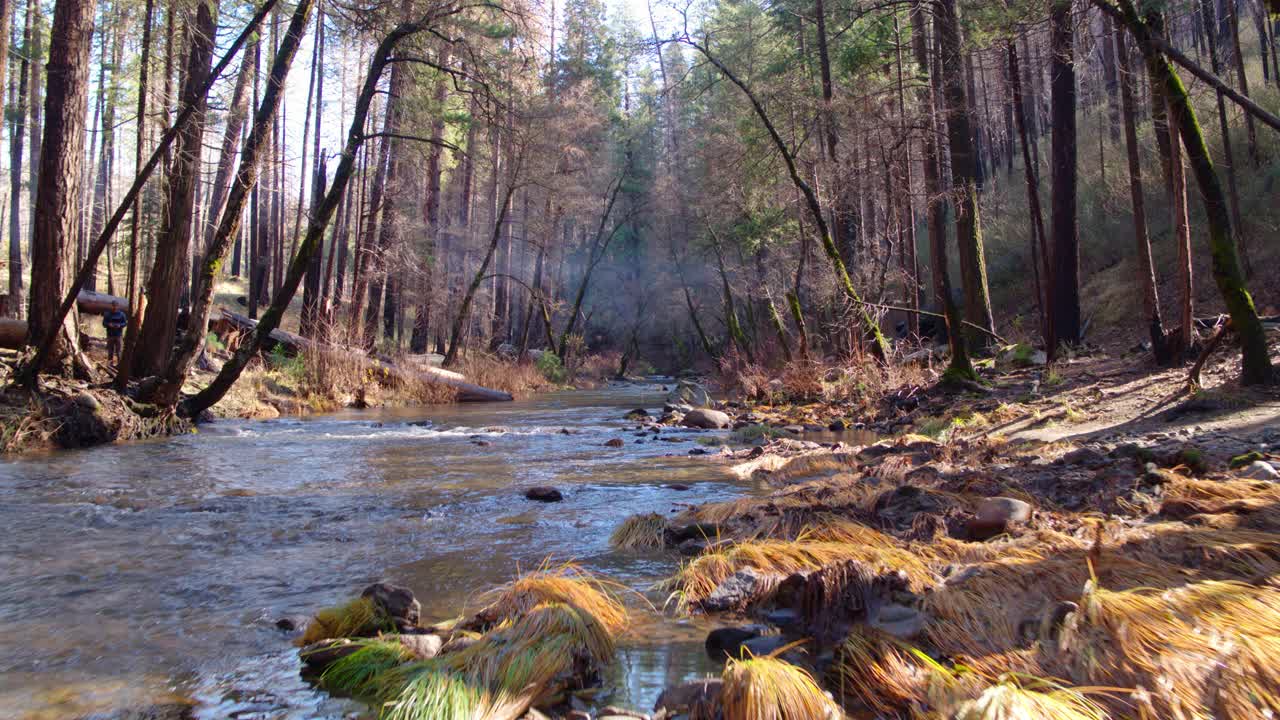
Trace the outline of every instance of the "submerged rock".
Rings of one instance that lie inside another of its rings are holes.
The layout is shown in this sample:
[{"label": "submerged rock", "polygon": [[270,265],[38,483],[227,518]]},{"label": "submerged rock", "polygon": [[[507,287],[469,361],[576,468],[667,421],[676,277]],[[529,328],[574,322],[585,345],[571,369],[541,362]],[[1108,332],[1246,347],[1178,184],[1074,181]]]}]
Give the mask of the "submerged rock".
[{"label": "submerged rock", "polygon": [[650,415],[646,409],[642,408],[638,408],[632,410],[626,414],[625,419],[636,421],[650,420]]},{"label": "submerged rock", "polygon": [[613,438],[604,443],[605,447],[615,448],[619,448],[624,446],[624,441],[619,438]]},{"label": "submerged rock", "polygon": [[528,489],[525,493],[525,497],[529,500],[548,503],[563,501],[563,495],[559,490],[553,487],[545,486],[539,486]]},{"label": "submerged rock", "polygon": [[724,683],[718,678],[709,678],[691,681],[665,689],[655,704],[654,711],[660,716],[665,712],[669,716],[684,714],[700,717],[711,717],[714,710],[718,706]]},{"label": "submerged rock", "polygon": [[719,661],[728,658],[737,658],[741,656],[741,649],[744,643],[759,637],[760,633],[756,629],[749,627],[726,627],[712,630],[708,635],[704,643],[704,648],[707,654],[711,659]]}]

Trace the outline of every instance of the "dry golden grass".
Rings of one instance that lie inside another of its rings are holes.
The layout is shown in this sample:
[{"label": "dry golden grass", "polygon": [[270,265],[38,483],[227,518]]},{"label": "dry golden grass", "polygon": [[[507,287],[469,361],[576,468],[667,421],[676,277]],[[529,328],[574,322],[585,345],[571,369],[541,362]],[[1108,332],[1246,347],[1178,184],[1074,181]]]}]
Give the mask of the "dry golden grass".
[{"label": "dry golden grass", "polygon": [[833,690],[848,703],[860,705],[883,715],[890,715],[903,711],[924,696],[929,670],[908,644],[888,634],[865,625],[859,625],[850,632],[838,650],[828,675]]},{"label": "dry golden grass", "polygon": [[[850,524],[838,524],[811,531],[833,537],[859,538],[859,541],[817,540],[802,535],[798,540],[755,540],[721,544],[710,548],[680,568],[676,575],[660,583],[659,588],[670,592],[668,602],[682,612],[691,612],[722,583],[737,571],[748,568],[756,570],[767,577],[784,577],[796,572],[816,570],[835,562],[855,560],[877,571],[905,571],[917,588],[922,588],[932,580],[933,574],[926,562],[904,548],[895,546],[890,538],[870,529]],[[759,590],[766,594],[772,588],[764,587]]]},{"label": "dry golden grass", "polygon": [[610,538],[610,545],[615,548],[622,549],[661,549],[664,545],[664,534],[666,527],[666,520],[659,513],[647,513],[632,516],[626,519],[612,534]]},{"label": "dry golden grass", "polygon": [[723,720],[818,720],[841,717],[841,711],[805,670],[774,657],[761,657],[738,660],[730,659],[722,674],[723,687],[720,701]]},{"label": "dry golden grass", "polygon": [[944,716],[956,720],[1103,720],[1110,717],[1104,709],[1079,690],[1065,687],[1041,680],[1024,681],[1014,676],[1010,676],[987,688],[976,698],[958,703],[953,708],[946,711]]},{"label": "dry golden grass", "polygon": [[627,590],[624,586],[594,577],[575,564],[567,563],[558,566],[546,565],[536,571],[522,575],[504,587],[486,593],[481,600],[487,604],[476,616],[484,623],[491,624],[526,614],[536,607],[545,603],[562,603],[577,609],[595,618],[611,634],[616,636],[625,632],[630,624],[628,614],[619,596]]}]

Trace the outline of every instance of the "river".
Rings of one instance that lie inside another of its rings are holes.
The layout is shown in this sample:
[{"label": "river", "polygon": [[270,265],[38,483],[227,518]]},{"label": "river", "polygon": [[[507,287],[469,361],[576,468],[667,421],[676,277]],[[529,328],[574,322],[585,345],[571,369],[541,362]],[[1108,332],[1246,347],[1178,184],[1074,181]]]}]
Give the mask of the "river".
[{"label": "river", "polygon": [[[608,548],[608,534],[627,516],[738,496],[752,489],[729,478],[721,465],[687,455],[706,434],[664,431],[678,442],[637,441],[623,415],[630,408],[661,406],[662,387],[632,385],[562,393],[511,403],[350,412],[306,419],[215,423],[185,437],[20,458],[0,465],[0,718],[74,718],[172,702],[193,702],[196,718],[278,719],[362,717],[363,707],[312,689],[299,678],[296,651],[276,620],[301,617],[355,595],[368,583],[382,579],[410,587],[421,601],[425,620],[457,616],[482,592],[548,560],[571,560],[641,591],[676,567],[671,555],[618,553]],[[637,631],[622,642],[606,701],[648,710],[663,686],[713,671],[701,648],[707,626],[667,619],[641,609]],[[566,497],[560,504],[525,501],[524,488],[554,484]],[[622,449],[603,446],[615,436],[626,440]]]}]

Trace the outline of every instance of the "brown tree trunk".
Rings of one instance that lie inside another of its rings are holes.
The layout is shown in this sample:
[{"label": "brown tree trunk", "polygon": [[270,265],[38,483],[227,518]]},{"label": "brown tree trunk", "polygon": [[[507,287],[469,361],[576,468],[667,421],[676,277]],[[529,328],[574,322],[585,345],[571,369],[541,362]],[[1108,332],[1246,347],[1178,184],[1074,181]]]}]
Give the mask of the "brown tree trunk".
[{"label": "brown tree trunk", "polygon": [[[946,205],[941,189],[939,156],[941,151],[935,130],[938,126],[937,110],[935,106],[932,81],[929,76],[929,49],[926,37],[926,12],[923,0],[915,0],[912,9],[912,39],[917,68],[917,92],[926,116],[926,128],[922,134],[924,187],[927,201],[927,223],[930,242],[930,260],[934,291],[943,308],[951,357],[948,370],[953,376],[972,380],[976,375],[970,362],[962,326],[961,314],[952,295],[946,247]],[[797,313],[799,305],[798,301],[793,304],[793,314]]]},{"label": "brown tree trunk", "polygon": [[1010,40],[1006,48],[1013,98],[1012,105],[1024,167],[1024,176],[1029,210],[1031,217],[1031,230],[1030,245],[1034,286],[1041,324],[1042,336],[1047,345],[1050,341],[1048,289],[1048,276],[1046,236],[1040,199],[1038,169],[1031,156],[1026,113],[1026,102],[1023,94],[1020,65],[1015,41]]},{"label": "brown tree trunk", "polygon": [[135,356],[133,372],[139,376],[157,375],[165,369],[174,343],[184,281],[188,271],[188,263],[195,210],[195,191],[199,176],[207,101],[204,87],[209,76],[216,28],[216,3],[212,0],[199,0],[190,32],[181,99],[183,106],[195,107],[195,114],[179,134],[176,143],[176,158],[170,175],[165,215],[165,225],[147,287],[148,303],[139,337],[139,351]]},{"label": "brown tree trunk", "polygon": [[32,33],[32,12],[28,6],[22,37],[22,50],[19,74],[17,81],[17,93],[16,108],[11,112],[10,157],[9,179],[10,183],[9,231],[9,271],[8,304],[10,314],[16,318],[24,317],[23,294],[23,265],[21,211],[23,150],[27,113],[29,68]]},{"label": "brown tree trunk", "polygon": [[1050,288],[1050,332],[1046,350],[1051,358],[1055,358],[1061,343],[1076,344],[1082,342],[1082,331],[1079,292],[1079,241],[1077,215],[1077,181],[1076,80],[1074,66],[1074,32],[1071,0],[1055,0],[1051,13],[1051,112],[1052,134],[1051,146],[1053,186],[1051,214],[1052,218],[1052,264],[1048,279]]},{"label": "brown tree trunk", "polygon": [[74,253],[74,239],[79,217],[78,199],[82,180],[83,149],[94,3],[87,0],[59,0],[55,6],[47,71],[48,81],[44,135],[34,207],[35,220],[32,232],[32,269],[28,332],[28,343],[40,348],[48,338],[54,340],[43,364],[45,368],[62,367],[79,350],[75,310],[60,319],[58,310],[69,285],[69,264]]},{"label": "brown tree trunk", "polygon": [[[1120,77],[1121,110],[1126,147],[1135,238],[1137,275],[1142,294],[1143,308],[1154,357],[1158,365],[1166,365],[1171,361],[1167,345],[1167,337],[1162,320],[1155,272],[1147,226],[1139,144],[1136,130],[1134,88],[1130,67],[1129,54],[1121,28],[1112,27],[1112,32]],[[1108,28],[1113,22],[1107,18]]]},{"label": "brown tree trunk", "polygon": [[951,155],[953,194],[957,199],[957,239],[965,302],[964,317],[973,327],[964,329],[970,343],[985,347],[990,337],[975,328],[995,331],[989,295],[978,199],[976,156],[972,141],[971,112],[962,74],[958,70],[962,65],[960,27],[956,0],[941,0],[939,4],[938,27],[942,50],[941,65],[957,70],[943,74],[943,88],[947,106],[945,116]]},{"label": "brown tree trunk", "polygon": [[164,372],[153,401],[164,406],[174,405],[190,370],[190,366],[206,337],[214,290],[224,259],[233,239],[238,233],[243,216],[242,211],[250,190],[257,184],[263,154],[261,148],[267,137],[267,131],[283,100],[285,82],[305,30],[313,0],[304,0],[296,6],[287,31],[273,61],[262,106],[256,109],[254,118],[233,183],[229,189],[226,206],[201,265],[201,275],[192,285],[199,290],[194,294],[188,326]]},{"label": "brown tree trunk", "polygon": [[[238,146],[249,109],[248,83],[253,71],[253,55],[257,49],[257,40],[255,36],[250,47],[246,48],[236,80],[224,130],[217,167],[210,198],[203,236],[204,240],[202,244],[206,254],[212,248],[215,236],[224,212]],[[199,268],[204,261],[203,253],[194,257],[192,296],[201,294],[198,286]]]}]

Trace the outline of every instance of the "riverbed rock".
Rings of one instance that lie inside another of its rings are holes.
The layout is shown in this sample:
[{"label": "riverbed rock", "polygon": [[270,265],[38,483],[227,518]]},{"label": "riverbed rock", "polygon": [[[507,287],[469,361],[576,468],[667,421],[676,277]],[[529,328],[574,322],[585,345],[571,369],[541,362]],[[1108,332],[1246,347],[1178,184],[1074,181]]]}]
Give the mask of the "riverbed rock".
[{"label": "riverbed rock", "polygon": [[429,660],[439,654],[444,644],[443,638],[434,634],[403,634],[398,637],[400,643],[418,660]]},{"label": "riverbed rock", "polygon": [[1257,460],[1245,467],[1241,475],[1244,479],[1262,480],[1274,482],[1280,481],[1280,471],[1270,462],[1261,460]]},{"label": "riverbed rock", "polygon": [[724,683],[718,678],[708,678],[687,682],[664,690],[655,704],[654,710],[658,717],[667,717],[683,714],[699,717],[711,717],[718,706]]},{"label": "riverbed rock", "polygon": [[968,529],[970,538],[974,540],[984,540],[1005,533],[1010,527],[1027,523],[1031,519],[1032,509],[1030,504],[1024,501],[1007,497],[993,497],[982,501],[976,509],[974,518],[970,521]]},{"label": "riverbed rock", "polygon": [[713,629],[704,641],[704,648],[709,658],[719,661],[728,658],[740,658],[743,644],[760,636],[757,629],[750,627],[726,627]]},{"label": "riverbed rock", "polygon": [[642,421],[649,420],[651,416],[645,408],[638,408],[632,410],[626,414],[625,419],[635,421]]},{"label": "riverbed rock", "polygon": [[710,613],[737,611],[743,610],[752,602],[777,585],[781,578],[775,575],[768,575],[752,568],[742,568],[725,580],[705,599],[699,604],[700,610]]},{"label": "riverbed rock", "polygon": [[533,501],[548,503],[563,501],[563,495],[558,489],[548,486],[539,486],[528,489],[525,493],[526,498]]},{"label": "riverbed rock", "polygon": [[732,419],[726,413],[706,408],[698,408],[690,411],[683,417],[682,424],[686,427],[705,429],[728,429],[732,424]]},{"label": "riverbed rock", "polygon": [[613,438],[609,440],[603,445],[612,448],[619,448],[624,446],[624,441],[619,438]]},{"label": "riverbed rock", "polygon": [[368,598],[394,621],[401,633],[416,627],[420,619],[421,606],[410,589],[387,583],[380,582],[367,586],[360,597]]},{"label": "riverbed rock", "polygon": [[680,380],[675,388],[670,391],[666,398],[666,404],[682,404],[694,407],[705,407],[711,405],[712,400],[710,394],[701,384],[688,380]]}]

